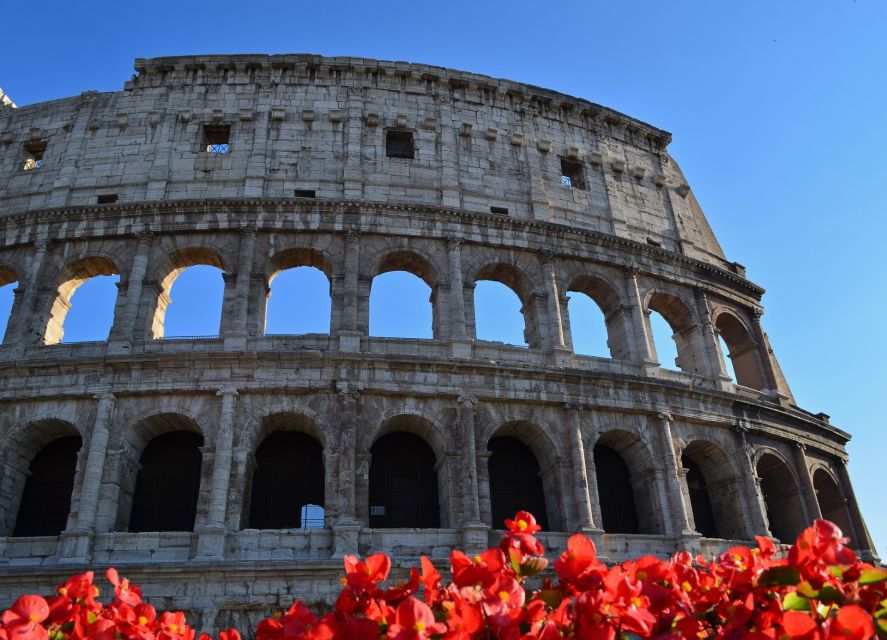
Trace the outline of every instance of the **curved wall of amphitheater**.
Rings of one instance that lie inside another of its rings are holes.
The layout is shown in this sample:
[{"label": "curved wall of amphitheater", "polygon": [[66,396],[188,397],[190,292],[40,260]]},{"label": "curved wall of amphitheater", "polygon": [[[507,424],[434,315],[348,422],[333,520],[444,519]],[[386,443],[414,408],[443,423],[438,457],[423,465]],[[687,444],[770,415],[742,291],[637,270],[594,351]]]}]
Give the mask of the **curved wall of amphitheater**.
[{"label": "curved wall of amphitheater", "polygon": [[[186,608],[205,630],[235,624],[242,628],[295,598],[328,602],[338,585],[341,554],[383,549],[406,563],[423,553],[443,559],[454,546],[474,550],[496,542],[489,442],[500,436],[522,443],[536,459],[549,531],[541,537],[552,553],[563,548],[569,532],[585,529],[610,561],[686,548],[710,554],[760,533],[785,538],[820,514],[838,521],[866,557],[874,552],[849,481],[844,446],[850,436],[795,405],[760,323],[762,289],[746,279],[742,266],[726,260],[680,170],[666,150],[670,134],[604,107],[544,89],[436,67],[345,58],[249,55],[136,60],[136,73],[120,92],[92,93],[16,109],[0,105],[0,284],[18,282],[3,346],[0,382],[0,605],[24,590],[40,591],[81,567],[114,565],[141,585],[156,605]],[[277,431],[302,431],[322,446],[324,526],[293,529],[249,529],[249,503],[257,448]],[[202,436],[195,521],[192,531],[130,532],[134,493],[145,450],[157,437],[182,430]],[[437,528],[371,527],[371,449],[381,437],[398,431],[420,437],[433,452],[438,501]],[[38,452],[65,435],[81,438],[67,523],[58,536],[15,534],[31,465]],[[329,334],[264,335],[264,316],[270,280],[284,268],[313,265],[329,276],[332,309]],[[368,336],[369,294],[374,276],[392,270],[412,271],[432,288],[434,339],[388,339]],[[224,270],[223,318],[219,337],[163,339],[169,287],[183,267],[211,264]],[[74,288],[91,276],[120,275],[112,330],[106,342],[64,343],[64,320]],[[512,288],[522,301],[528,349],[476,339],[473,291],[478,280],[496,280]],[[611,359],[573,354],[566,292],[588,293],[605,313]],[[605,452],[621,459],[635,507],[633,534],[607,531],[611,476],[595,466]],[[652,337],[649,312],[661,312],[675,332],[679,371],[659,366]],[[713,520],[719,537],[703,537],[701,518]],[[219,135],[227,140],[226,154],[206,151]],[[739,384],[725,374],[725,355],[732,359]]]}]

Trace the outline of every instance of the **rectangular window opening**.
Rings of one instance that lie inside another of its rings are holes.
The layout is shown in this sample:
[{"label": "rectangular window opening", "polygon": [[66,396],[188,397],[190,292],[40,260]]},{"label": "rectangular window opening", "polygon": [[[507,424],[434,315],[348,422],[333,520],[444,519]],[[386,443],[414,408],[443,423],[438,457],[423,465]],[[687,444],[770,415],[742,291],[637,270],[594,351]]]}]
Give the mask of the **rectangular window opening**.
[{"label": "rectangular window opening", "polygon": [[294,195],[298,198],[315,198],[316,194],[315,190],[301,189],[296,189]]},{"label": "rectangular window opening", "polygon": [[491,206],[490,209],[491,213],[495,214],[504,215],[509,215],[509,209],[505,207]]},{"label": "rectangular window opening", "polygon": [[585,190],[584,174],[582,166],[580,162],[566,158],[560,158],[561,168],[561,179],[563,185],[576,189]]},{"label": "rectangular window opening", "polygon": [[204,125],[204,136],[206,145],[205,149],[207,153],[218,154],[226,154],[230,152],[230,125]]},{"label": "rectangular window opening", "polygon": [[118,194],[102,194],[97,196],[97,204],[112,204],[118,202]]},{"label": "rectangular window opening", "polygon": [[22,168],[26,171],[35,170],[41,168],[43,165],[43,157],[46,146],[46,142],[31,142],[24,145],[25,156]]},{"label": "rectangular window opening", "polygon": [[397,130],[388,130],[386,133],[386,156],[394,158],[414,159],[414,147],[413,134],[411,131]]}]

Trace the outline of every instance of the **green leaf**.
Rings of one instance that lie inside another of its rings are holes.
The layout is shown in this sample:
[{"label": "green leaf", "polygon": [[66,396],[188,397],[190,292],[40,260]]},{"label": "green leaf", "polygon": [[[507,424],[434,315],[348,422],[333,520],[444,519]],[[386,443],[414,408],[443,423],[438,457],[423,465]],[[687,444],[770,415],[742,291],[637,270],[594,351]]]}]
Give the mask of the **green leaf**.
[{"label": "green leaf", "polygon": [[840,591],[830,584],[825,584],[820,590],[818,598],[821,602],[843,603],[844,599]]},{"label": "green leaf", "polygon": [[549,589],[538,592],[538,598],[541,599],[547,605],[553,609],[557,609],[560,605],[562,601],[562,597],[559,591]]},{"label": "green leaf", "polygon": [[513,548],[509,548],[509,558],[511,566],[517,575],[520,575],[520,553],[517,549]]},{"label": "green leaf", "polygon": [[800,583],[797,587],[797,592],[804,597],[809,598],[815,598],[819,596],[819,591],[813,588],[813,586],[807,581],[805,581]]},{"label": "green leaf", "polygon": [[790,586],[799,584],[800,576],[798,570],[792,567],[784,566],[771,567],[763,572],[758,579],[758,586]]},{"label": "green leaf", "polygon": [[864,585],[875,584],[882,581],[887,580],[887,571],[875,568],[867,569],[862,572],[858,581],[860,585]]},{"label": "green leaf", "polygon": [[782,605],[784,610],[799,611],[810,611],[810,604],[808,599],[798,595],[797,593],[790,593],[785,596]]}]

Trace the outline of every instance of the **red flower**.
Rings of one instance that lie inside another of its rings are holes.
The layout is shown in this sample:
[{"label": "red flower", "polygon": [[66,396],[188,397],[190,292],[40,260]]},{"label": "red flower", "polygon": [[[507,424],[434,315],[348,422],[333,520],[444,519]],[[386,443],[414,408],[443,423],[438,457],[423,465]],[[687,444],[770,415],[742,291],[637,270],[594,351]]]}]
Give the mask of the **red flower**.
[{"label": "red flower", "polygon": [[872,616],[860,607],[855,605],[846,605],[841,607],[836,616],[831,622],[830,631],[832,636],[840,638],[848,638],[854,640],[863,640],[874,637],[874,625]]},{"label": "red flower", "polygon": [[501,549],[490,549],[469,559],[463,552],[456,550],[452,552],[450,558],[454,584],[459,587],[479,585],[485,587],[491,585],[506,566],[506,558]]},{"label": "red flower", "polygon": [[562,582],[583,590],[594,588],[600,583],[606,571],[606,566],[597,560],[595,547],[593,542],[583,534],[575,534],[568,539],[567,550],[563,552],[559,560],[554,561],[555,570]]},{"label": "red flower", "polygon": [[386,579],[390,570],[391,562],[387,555],[379,553],[367,557],[365,561],[360,561],[359,557],[347,555],[343,558],[346,572],[346,581],[349,587],[360,590],[374,589],[377,583]]},{"label": "red flower", "polygon": [[141,601],[141,590],[137,587],[131,586],[128,579],[120,579],[117,571],[113,567],[107,569],[105,574],[107,579],[115,588],[115,593],[116,601],[123,602],[130,606],[137,606]]},{"label": "red flower", "polygon": [[2,622],[6,628],[6,633],[9,640],[45,640],[49,637],[46,628],[41,624],[48,616],[50,611],[49,606],[45,599],[38,595],[24,595],[17,599],[10,609],[4,612],[2,616]]},{"label": "red flower", "polygon": [[425,639],[433,635],[444,633],[447,625],[435,621],[434,614],[428,605],[413,597],[408,597],[398,606],[394,624],[389,627],[387,637],[397,640]]}]

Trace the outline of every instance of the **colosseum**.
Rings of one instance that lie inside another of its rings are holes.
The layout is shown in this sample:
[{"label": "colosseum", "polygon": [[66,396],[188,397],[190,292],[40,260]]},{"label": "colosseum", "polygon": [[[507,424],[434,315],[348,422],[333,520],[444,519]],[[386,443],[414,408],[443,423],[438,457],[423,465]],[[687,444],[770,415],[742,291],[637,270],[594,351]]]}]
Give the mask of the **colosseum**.
[{"label": "colosseum", "polygon": [[[18,283],[0,355],[0,606],[24,591],[43,592],[75,571],[114,565],[141,586],[156,606],[186,609],[199,629],[250,628],[258,619],[298,598],[323,605],[334,597],[344,554],[386,550],[402,570],[423,554],[442,559],[456,546],[472,551],[497,543],[502,517],[523,506],[540,516],[546,548],[557,554],[572,531],[587,531],[608,561],[688,549],[711,555],[760,533],[790,542],[807,522],[822,515],[838,523],[866,559],[876,554],[849,482],[845,432],[796,405],[761,325],[763,289],[748,280],[741,265],[726,259],[679,167],[667,152],[671,134],[606,107],[538,87],[427,65],[307,55],[231,55],[139,59],[122,92],[93,92],[29,106],[0,105],[0,285]],[[266,335],[267,298],[275,275],[300,266],[316,267],[328,278],[331,310],[327,334]],[[432,339],[372,337],[368,323],[373,278],[391,271],[412,272],[431,289]],[[170,338],[163,334],[170,289],[184,268],[211,264],[225,274],[220,335]],[[111,330],[101,342],[64,342],[65,319],[77,286],[102,274],[120,276]],[[507,285],[521,300],[526,348],[477,339],[474,285],[491,280]],[[603,312],[610,358],[574,354],[567,301],[570,294],[587,294]],[[673,332],[677,361],[658,361],[650,314],[661,314]]]}]

